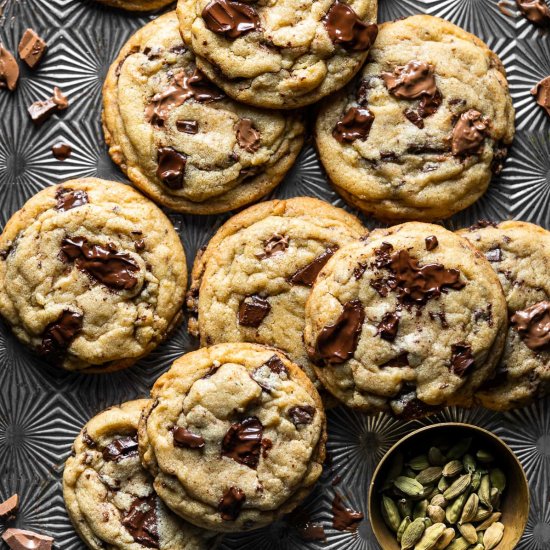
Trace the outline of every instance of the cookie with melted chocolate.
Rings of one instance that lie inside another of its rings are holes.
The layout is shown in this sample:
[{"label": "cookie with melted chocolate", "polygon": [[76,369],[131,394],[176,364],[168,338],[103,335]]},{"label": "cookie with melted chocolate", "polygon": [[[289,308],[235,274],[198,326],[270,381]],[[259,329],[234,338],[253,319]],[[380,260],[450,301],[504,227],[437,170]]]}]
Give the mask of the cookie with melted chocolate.
[{"label": "cookie with melted chocolate", "polygon": [[501,281],[506,297],[510,321],[506,339],[505,350],[495,376],[477,393],[477,400],[481,405],[494,410],[507,410],[527,405],[550,393],[550,282],[547,277],[550,272],[550,232],[534,224],[516,221],[507,221],[494,225],[477,226],[457,232],[470,241],[488,260]]},{"label": "cookie with melted chocolate", "polygon": [[386,221],[420,220],[432,221],[447,217],[469,206],[484,194],[493,175],[501,170],[514,134],[514,111],[504,68],[498,57],[481,40],[449,22],[427,15],[419,15],[382,25],[367,62],[354,82],[324,102],[316,121],[316,140],[320,158],[334,187],[347,202],[369,214]]},{"label": "cookie with melted chocolate", "polygon": [[[139,424],[139,445],[143,464],[154,477],[154,486],[160,498],[178,515],[197,526],[222,532],[233,532],[260,528],[290,512],[304,500],[321,474],[326,440],[325,415],[319,394],[301,369],[275,348],[246,343],[232,343],[206,347],[178,358],[168,371],[157,380],[152,391],[153,400],[145,410]],[[201,445],[190,444],[199,440]]]},{"label": "cookie with melted chocolate", "polygon": [[106,141],[112,158],[136,186],[158,203],[181,212],[196,214],[210,214],[228,211],[254,202],[275,188],[293,164],[303,144],[304,128],[299,114],[284,115],[277,111],[263,111],[241,105],[230,99],[201,71],[193,54],[182,42],[175,12],[170,12],[149,23],[130,38],[109,70],[104,87],[104,107],[103,118]]},{"label": "cookie with melted chocolate", "polygon": [[374,231],[367,240],[350,244],[336,252],[319,274],[306,305],[305,343],[319,379],[332,394],[348,406],[370,412],[389,411],[405,419],[421,417],[449,405],[471,405],[477,389],[494,375],[496,365],[503,348],[507,323],[506,305],[501,285],[489,262],[465,240],[439,226],[415,222]]},{"label": "cookie with melted chocolate", "polygon": [[88,421],[73,444],[74,455],[69,458],[65,465],[63,479],[63,493],[68,514],[77,532],[89,548],[100,550],[106,548],[114,550],[144,550],[148,549],[169,550],[213,550],[219,537],[215,533],[198,528],[186,522],[170,511],[157,496],[153,484],[153,479],[140,463],[137,440],[138,422],[142,411],[150,402],[144,399],[124,403],[103,411]]},{"label": "cookie with melted chocolate", "polygon": [[187,275],[185,254],[178,235],[167,218],[156,205],[128,186],[118,183],[89,178],[70,181],[45,189],[33,197],[9,221],[0,237],[0,312],[20,340],[33,349],[48,363],[66,370],[103,373],[126,368],[158,346],[181,321]]}]

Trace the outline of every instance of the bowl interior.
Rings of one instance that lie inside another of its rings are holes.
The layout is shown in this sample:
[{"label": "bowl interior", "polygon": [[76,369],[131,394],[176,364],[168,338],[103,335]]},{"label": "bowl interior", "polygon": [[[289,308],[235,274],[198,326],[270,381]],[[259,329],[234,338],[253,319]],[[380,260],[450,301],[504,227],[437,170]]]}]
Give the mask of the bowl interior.
[{"label": "bowl interior", "polygon": [[369,494],[369,517],[376,537],[383,550],[401,550],[394,534],[386,525],[382,517],[380,507],[381,486],[384,482],[393,457],[398,450],[415,454],[421,454],[438,441],[447,440],[452,443],[467,437],[473,437],[472,447],[480,447],[489,451],[495,456],[495,464],[503,470],[507,479],[507,485],[502,498],[501,507],[502,517],[500,521],[505,525],[504,537],[495,550],[512,550],[521,538],[527,523],[529,512],[529,496],[528,483],[520,463],[509,447],[494,434],[472,425],[453,423],[444,423],[426,427],[409,434],[390,449],[378,466],[373,476]]}]

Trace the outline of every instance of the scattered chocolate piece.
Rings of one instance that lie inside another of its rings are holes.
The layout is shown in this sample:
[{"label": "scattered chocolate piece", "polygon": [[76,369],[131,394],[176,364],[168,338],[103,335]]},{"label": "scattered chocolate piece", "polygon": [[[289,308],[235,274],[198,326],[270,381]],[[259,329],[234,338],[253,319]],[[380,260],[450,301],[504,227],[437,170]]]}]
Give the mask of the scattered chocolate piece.
[{"label": "scattered chocolate piece", "polygon": [[360,20],[357,14],[349,5],[337,1],[332,4],[324,19],[324,23],[330,38],[334,44],[339,44],[345,49],[353,51],[365,51],[371,48],[378,34],[378,26],[375,24],[367,24]]},{"label": "scattered chocolate piece", "polygon": [[516,3],[521,13],[531,22],[539,26],[550,26],[550,8],[544,0],[516,0]]},{"label": "scattered chocolate piece", "polygon": [[19,56],[31,69],[35,69],[41,60],[46,50],[47,46],[45,41],[32,29],[28,28],[24,33],[20,41],[18,48]]},{"label": "scattered chocolate piece", "polygon": [[333,246],[328,248],[319,256],[305,266],[297,270],[294,274],[290,276],[289,281],[292,284],[301,285],[311,287],[315,281],[319,273],[339,247]]},{"label": "scattered chocolate piece", "polygon": [[490,262],[498,262],[502,261],[502,252],[501,248],[497,246],[497,247],[487,251],[485,255],[486,259]]},{"label": "scattered chocolate piece", "polygon": [[137,435],[123,437],[115,439],[104,448],[102,453],[104,460],[118,462],[124,459],[137,456],[138,454],[138,444]]},{"label": "scattered chocolate piece", "polygon": [[401,368],[409,366],[408,356],[408,352],[404,352],[399,355],[387,361],[379,366],[380,369],[385,368],[394,367]]},{"label": "scattered chocolate piece", "polygon": [[169,188],[174,190],[183,188],[184,174],[187,161],[187,157],[171,147],[162,147],[158,149],[158,154],[157,159],[158,165],[156,173],[157,177]]},{"label": "scattered chocolate piece", "polygon": [[221,517],[225,521],[233,521],[237,519],[246,500],[246,495],[240,488],[232,486],[223,495],[219,502],[218,507]]},{"label": "scattered chocolate piece", "polygon": [[260,146],[260,132],[254,128],[252,120],[248,118],[242,118],[237,122],[236,133],[237,141],[240,147],[250,153],[256,152]]},{"label": "scattered chocolate piece", "polygon": [[205,447],[205,442],[203,437],[193,433],[185,428],[179,426],[175,426],[172,430],[174,445],[178,447],[194,449],[201,449]]},{"label": "scattered chocolate piece", "polygon": [[310,515],[305,509],[298,507],[291,514],[288,518],[290,526],[294,528],[301,540],[305,542],[326,541],[326,535],[322,524],[312,521]]},{"label": "scattered chocolate piece", "polygon": [[475,362],[470,345],[463,342],[451,346],[452,355],[450,372],[462,378],[467,372],[475,363]]},{"label": "scattered chocolate piece", "polygon": [[42,341],[37,350],[38,354],[48,361],[53,363],[57,363],[62,360],[73,339],[78,335],[82,328],[83,320],[82,314],[73,312],[69,310],[64,310],[57,320],[47,325],[42,335]]},{"label": "scattered chocolate piece", "polygon": [[358,139],[365,141],[368,137],[375,117],[367,107],[351,107],[346,113],[342,119],[336,123],[332,133],[333,137],[340,143],[351,143]]},{"label": "scattered chocolate piece", "polygon": [[138,264],[126,253],[118,252],[112,242],[105,245],[90,245],[85,237],[68,237],[62,240],[61,249],[61,257],[65,262],[74,261],[77,268],[101,283],[115,290],[129,290],[135,287],[138,281],[134,274],[140,270]]},{"label": "scattered chocolate piece", "polygon": [[69,188],[59,187],[54,197],[57,199],[56,209],[59,211],[65,211],[88,204],[88,196],[86,192],[82,190],[76,190]]},{"label": "scattered chocolate piece", "polygon": [[156,497],[154,494],[144,498],[137,498],[133,501],[129,510],[123,514],[122,525],[129,531],[135,542],[148,548],[159,548],[159,536],[157,520],[157,510]]},{"label": "scattered chocolate piece", "polygon": [[383,339],[391,342],[395,340],[397,334],[399,322],[399,316],[394,312],[389,312],[384,315],[377,328],[377,334]]},{"label": "scattered chocolate piece", "polygon": [[425,242],[426,250],[431,251],[438,247],[438,240],[436,236],[433,235],[431,236],[426,237]]},{"label": "scattered chocolate piece", "polygon": [[176,127],[178,131],[192,135],[197,134],[199,130],[198,125],[198,121],[194,120],[176,120]]},{"label": "scattered chocolate piece", "polygon": [[264,252],[255,256],[259,259],[264,259],[269,258],[277,254],[284,253],[287,249],[289,245],[289,238],[286,236],[278,234],[274,234],[274,235],[264,242]]},{"label": "scattered chocolate piece", "polygon": [[309,405],[302,406],[294,406],[288,410],[288,414],[293,424],[297,427],[301,425],[308,425],[312,423],[316,411],[314,407]]},{"label": "scattered chocolate piece", "polygon": [[333,524],[333,528],[340,531],[347,531],[356,532],[358,525],[364,518],[364,514],[344,505],[342,497],[336,492],[332,504]]},{"label": "scattered chocolate piece", "polygon": [[11,550],[51,550],[54,542],[53,538],[49,536],[39,534],[31,531],[14,528],[9,528],[2,534],[2,538]]},{"label": "scattered chocolate piece", "polygon": [[29,105],[28,112],[32,121],[37,124],[41,124],[50,117],[53,113],[67,109],[69,104],[67,99],[58,87],[54,87],[54,93],[52,97],[42,101],[37,101],[30,106]]},{"label": "scattered chocolate piece", "polygon": [[0,519],[6,520],[14,518],[18,510],[19,504],[19,497],[16,493],[0,504]]},{"label": "scattered chocolate piece", "polygon": [[269,313],[271,309],[271,306],[267,300],[257,295],[252,295],[245,298],[240,304],[238,314],[238,323],[242,326],[258,328],[262,322]]},{"label": "scattered chocolate piece", "polygon": [[57,160],[62,161],[66,160],[71,154],[72,150],[71,146],[62,142],[58,142],[53,145],[51,149],[53,155]]},{"label": "scattered chocolate piece", "polygon": [[261,449],[261,444],[263,432],[263,427],[260,421],[255,417],[249,417],[237,423],[232,424],[222,441],[222,456],[230,458],[241,464],[245,465],[253,469],[257,468],[259,462]]},{"label": "scattered chocolate piece", "polygon": [[260,20],[257,11],[247,4],[231,0],[213,0],[205,6],[202,12],[202,17],[207,28],[214,33],[221,34],[228,38],[235,39],[249,32],[253,31],[260,30]]},{"label": "scattered chocolate piece", "polygon": [[531,95],[533,95],[536,99],[537,104],[543,108],[550,117],[550,75],[536,84],[534,88],[531,91]]},{"label": "scattered chocolate piece", "polygon": [[15,58],[0,42],[0,89],[4,88],[13,91],[16,89],[19,76],[19,68]]},{"label": "scattered chocolate piece", "polygon": [[321,331],[317,339],[316,348],[313,354],[315,358],[319,359],[329,364],[340,364],[350,359],[354,354],[362,328],[365,317],[365,313],[362,303],[358,300],[353,300],[344,304],[342,312],[334,324],[325,326]]},{"label": "scattered chocolate piece", "polygon": [[470,109],[461,115],[452,132],[452,153],[456,156],[465,156],[480,153],[485,138],[490,124],[490,120],[482,115],[478,110]]},{"label": "scattered chocolate piece", "polygon": [[550,301],[543,301],[529,307],[524,310],[518,311],[511,317],[511,326],[519,333],[520,337],[527,347],[534,351],[550,351]]}]

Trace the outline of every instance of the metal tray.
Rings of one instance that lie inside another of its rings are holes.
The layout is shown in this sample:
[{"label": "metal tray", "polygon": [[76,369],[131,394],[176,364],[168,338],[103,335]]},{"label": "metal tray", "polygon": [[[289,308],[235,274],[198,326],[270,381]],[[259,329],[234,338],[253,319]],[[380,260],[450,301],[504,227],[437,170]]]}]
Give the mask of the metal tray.
[{"label": "metal tray", "polygon": [[[92,0],[1,0],[0,39],[14,52],[25,28],[32,27],[49,43],[49,50],[37,73],[23,69],[17,93],[0,92],[0,228],[34,193],[47,186],[71,178],[89,176],[125,181],[123,174],[111,162],[104,145],[100,123],[101,87],[109,65],[131,34],[156,15],[138,16],[101,7]],[[0,498],[18,491],[23,502],[16,526],[51,534],[63,550],[85,548],[71,527],[62,501],[61,480],[63,465],[77,432],[91,416],[110,405],[147,394],[153,382],[180,355],[196,346],[183,326],[173,338],[138,365],[121,373],[99,376],[65,374],[46,369],[0,325]],[[362,521],[356,534],[332,530],[331,502],[337,490],[352,507],[366,514],[367,490],[374,467],[389,447],[405,434],[423,424],[448,420],[466,421],[489,429],[508,442],[522,461],[530,481],[532,504],[527,530],[518,549],[550,549],[550,398],[523,410],[501,415],[487,411],[450,409],[426,421],[403,423],[384,415],[369,417],[341,408],[329,412],[329,452],[333,460],[306,506],[313,520],[324,523],[327,543],[305,543],[284,520],[264,530],[226,538],[223,549],[276,550],[313,548],[378,550],[368,519]],[[519,16],[512,0],[512,18],[501,13],[496,0],[380,0],[380,21],[422,12],[441,16],[480,36],[500,55],[507,69],[517,115],[517,137],[504,171],[481,200],[446,223],[450,228],[467,226],[481,218],[498,219],[519,218],[550,228],[550,119],[528,94],[535,82],[550,74],[550,37]],[[343,201],[329,188],[311,145],[306,146],[285,182],[272,194],[275,198],[310,194],[345,208]],[[193,217],[170,213],[170,217],[182,237],[189,261],[228,216]],[[70,109],[36,129],[27,116],[26,107],[37,99],[49,96],[54,85],[59,85],[71,101]],[[50,148],[59,138],[73,145],[73,155],[63,163],[53,159]],[[342,478],[338,485],[331,484],[336,474]]]}]

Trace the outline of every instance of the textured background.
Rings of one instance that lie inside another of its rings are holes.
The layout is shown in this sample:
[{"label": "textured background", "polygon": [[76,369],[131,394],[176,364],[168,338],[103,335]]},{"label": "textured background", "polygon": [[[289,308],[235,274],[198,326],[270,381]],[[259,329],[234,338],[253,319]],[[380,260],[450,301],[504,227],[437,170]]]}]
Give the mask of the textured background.
[{"label": "textured background", "polygon": [[[25,201],[41,188],[73,177],[91,176],[126,181],[109,159],[103,142],[100,123],[101,88],[108,66],[130,34],[155,16],[136,16],[104,8],[89,0],[0,0],[0,39],[14,52],[24,29],[31,25],[49,44],[49,51],[35,74],[23,68],[18,90],[14,95],[0,90],[0,228]],[[142,363],[120,374],[88,376],[52,372],[15,341],[5,326],[0,326],[0,498],[18,491],[23,502],[16,526],[52,534],[61,549],[84,549],[66,517],[61,492],[62,466],[76,434],[89,417],[109,405],[147,394],[154,380],[179,356],[196,345],[183,329]],[[522,460],[530,481],[532,504],[528,527],[518,549],[550,549],[550,398],[529,408],[503,415],[481,410],[449,410],[429,420],[404,424],[384,415],[369,417],[340,409],[331,412],[329,449],[333,462],[306,506],[315,520],[323,522],[328,536],[327,544],[303,543],[283,521],[267,529],[226,539],[224,549],[277,550],[315,548],[375,550],[379,548],[366,518],[355,534],[332,530],[330,509],[335,488],[356,509],[366,513],[367,490],[374,467],[390,446],[405,434],[423,424],[447,420],[460,420],[488,428],[506,440]],[[481,218],[499,219],[516,218],[550,227],[550,119],[528,93],[535,83],[550,73],[550,35],[538,30],[512,10],[513,18],[502,15],[495,0],[380,0],[380,21],[422,12],[441,16],[479,35],[500,55],[507,69],[517,114],[517,136],[505,169],[482,200],[448,222],[449,227],[467,226]],[[311,146],[306,146],[293,170],[272,197],[312,195],[344,207],[343,202],[329,189]],[[169,213],[185,245],[190,263],[199,248],[228,216],[192,217]],[[36,130],[25,110],[31,102],[49,96],[54,85],[59,85],[69,98],[71,107]],[[73,145],[73,155],[63,163],[54,159],[49,148],[60,139]],[[343,480],[336,488],[330,484],[337,473]]]}]

